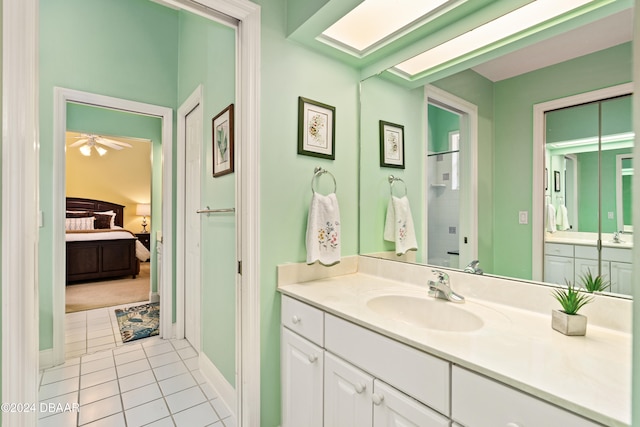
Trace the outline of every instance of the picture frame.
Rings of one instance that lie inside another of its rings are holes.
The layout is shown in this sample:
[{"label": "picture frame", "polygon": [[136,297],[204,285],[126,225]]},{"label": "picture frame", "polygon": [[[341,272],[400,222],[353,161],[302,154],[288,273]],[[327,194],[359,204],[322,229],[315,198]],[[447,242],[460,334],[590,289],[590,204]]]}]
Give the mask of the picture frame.
[{"label": "picture frame", "polygon": [[298,154],[334,160],[335,156],[335,107],[299,96],[298,101]]},{"label": "picture frame", "polygon": [[212,133],[213,155],[213,178],[218,177],[234,172],[234,104],[230,104],[212,119]]},{"label": "picture frame", "polygon": [[380,119],[379,124],[380,152],[380,166],[384,167],[398,168],[405,169],[404,153],[404,127],[405,126],[381,120]]},{"label": "picture frame", "polygon": [[556,192],[560,192],[561,190],[561,178],[560,171],[554,171],[554,191]]}]

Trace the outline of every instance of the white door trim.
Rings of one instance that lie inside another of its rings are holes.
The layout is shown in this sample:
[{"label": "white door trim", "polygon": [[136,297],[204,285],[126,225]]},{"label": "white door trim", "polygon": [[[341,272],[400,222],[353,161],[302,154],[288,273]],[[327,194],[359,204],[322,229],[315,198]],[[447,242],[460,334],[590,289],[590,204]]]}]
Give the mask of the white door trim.
[{"label": "white door trim", "polygon": [[[460,249],[464,244],[463,238],[468,237],[468,242],[465,247],[465,251],[460,251],[460,265],[463,266],[478,258],[478,167],[477,163],[478,153],[477,145],[478,141],[478,106],[434,86],[425,85],[424,113],[425,121],[424,131],[425,147],[427,146],[428,124],[428,106],[430,101],[449,108],[461,114],[460,119],[461,147],[467,152],[468,160],[460,169],[461,173],[460,180],[465,183],[466,191],[461,185],[460,204],[460,210],[466,214],[460,217]],[[428,225],[425,221],[424,230],[424,243],[425,253],[428,257],[427,243]],[[424,204],[425,218],[428,211],[428,197],[424,197]],[[424,171],[428,171],[428,162],[427,155],[425,151],[424,160]],[[421,181],[426,184],[426,172]]]},{"label": "white door trim", "polygon": [[[38,403],[38,281],[37,277],[38,249],[39,124],[38,119],[39,97],[38,64],[38,0],[2,0],[2,7],[2,251],[2,392],[2,402]],[[2,411],[2,425],[7,426],[36,426],[37,412],[15,413]]]},{"label": "white door trim", "polygon": [[[159,267],[161,271],[160,276],[165,283],[171,283],[173,265],[171,257],[172,249],[172,220],[173,216],[171,203],[173,192],[172,188],[173,112],[171,108],[132,101],[64,88],[56,87],[54,91],[53,156],[53,210],[52,215],[53,237],[53,315],[53,365],[64,363],[65,267],[65,259],[64,212],[66,204],[65,199],[65,156],[66,108],[68,102],[108,108],[117,110],[162,118],[162,159],[155,167],[162,166],[162,238],[164,255]],[[163,286],[158,282],[160,301],[160,333],[163,338],[170,338],[172,331],[172,286]]]},{"label": "white door trim", "polygon": [[532,281],[543,281],[544,243],[544,193],[545,131],[545,112],[617,96],[633,93],[633,82],[610,87],[537,104],[533,106],[533,172],[532,197]]},{"label": "white door trim", "polygon": [[[200,194],[200,180],[195,187],[187,188],[186,183],[186,118],[194,109],[200,106],[200,115],[203,116],[202,98],[203,88],[200,84],[178,109],[177,122],[176,176],[176,304],[176,338],[181,339],[185,338],[185,289],[186,285],[185,281],[186,231],[186,220],[185,205],[187,192],[191,193],[199,198]],[[201,341],[200,309],[195,316],[196,321],[195,332],[198,342],[192,344],[196,351],[200,352]]]}]

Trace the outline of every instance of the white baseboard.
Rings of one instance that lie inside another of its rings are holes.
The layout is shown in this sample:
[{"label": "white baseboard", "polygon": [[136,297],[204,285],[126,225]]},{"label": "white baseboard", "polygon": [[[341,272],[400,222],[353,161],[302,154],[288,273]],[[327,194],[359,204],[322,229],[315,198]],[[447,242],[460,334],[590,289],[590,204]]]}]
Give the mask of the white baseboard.
[{"label": "white baseboard", "polygon": [[149,299],[150,303],[159,302],[160,298],[158,293],[156,292],[150,292],[149,295]]},{"label": "white baseboard", "polygon": [[231,412],[233,418],[237,419],[236,408],[236,393],[235,389],[226,379],[209,358],[202,352],[199,353],[199,366],[201,372]]},{"label": "white baseboard", "polygon": [[40,370],[48,368],[54,366],[54,360],[53,349],[47,349],[45,350],[41,350],[39,353],[39,368]]}]

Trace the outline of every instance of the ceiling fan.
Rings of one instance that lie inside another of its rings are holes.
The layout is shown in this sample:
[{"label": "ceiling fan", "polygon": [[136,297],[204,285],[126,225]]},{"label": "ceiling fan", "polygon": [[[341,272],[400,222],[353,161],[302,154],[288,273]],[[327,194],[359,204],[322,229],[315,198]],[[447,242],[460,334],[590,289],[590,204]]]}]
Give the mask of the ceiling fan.
[{"label": "ceiling fan", "polygon": [[97,151],[100,156],[104,156],[108,151],[103,146],[116,150],[120,150],[126,147],[131,148],[132,146],[126,142],[122,142],[102,137],[102,136],[91,134],[81,134],[80,136],[76,137],[78,140],[70,145],[71,148],[78,147],[81,153],[85,156],[90,156],[92,147]]}]

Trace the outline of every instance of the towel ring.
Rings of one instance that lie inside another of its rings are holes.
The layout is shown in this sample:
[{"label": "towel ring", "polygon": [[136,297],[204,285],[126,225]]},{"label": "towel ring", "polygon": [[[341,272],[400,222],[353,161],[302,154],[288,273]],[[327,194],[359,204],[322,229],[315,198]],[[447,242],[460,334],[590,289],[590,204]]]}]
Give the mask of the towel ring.
[{"label": "towel ring", "polygon": [[317,177],[319,177],[324,174],[330,174],[328,175],[332,178],[334,185],[334,191],[332,192],[336,193],[337,191],[337,185],[336,180],[333,174],[325,169],[324,169],[320,167],[316,167],[314,170],[314,174],[311,181],[311,188],[313,193],[317,192],[316,191],[314,187],[315,179]]},{"label": "towel ring", "polygon": [[393,187],[395,182],[402,182],[403,185],[404,183],[404,193],[403,197],[407,195],[407,187],[406,183],[400,178],[392,176],[394,175],[389,175],[388,179],[390,186],[390,193],[392,197],[393,195]]}]

